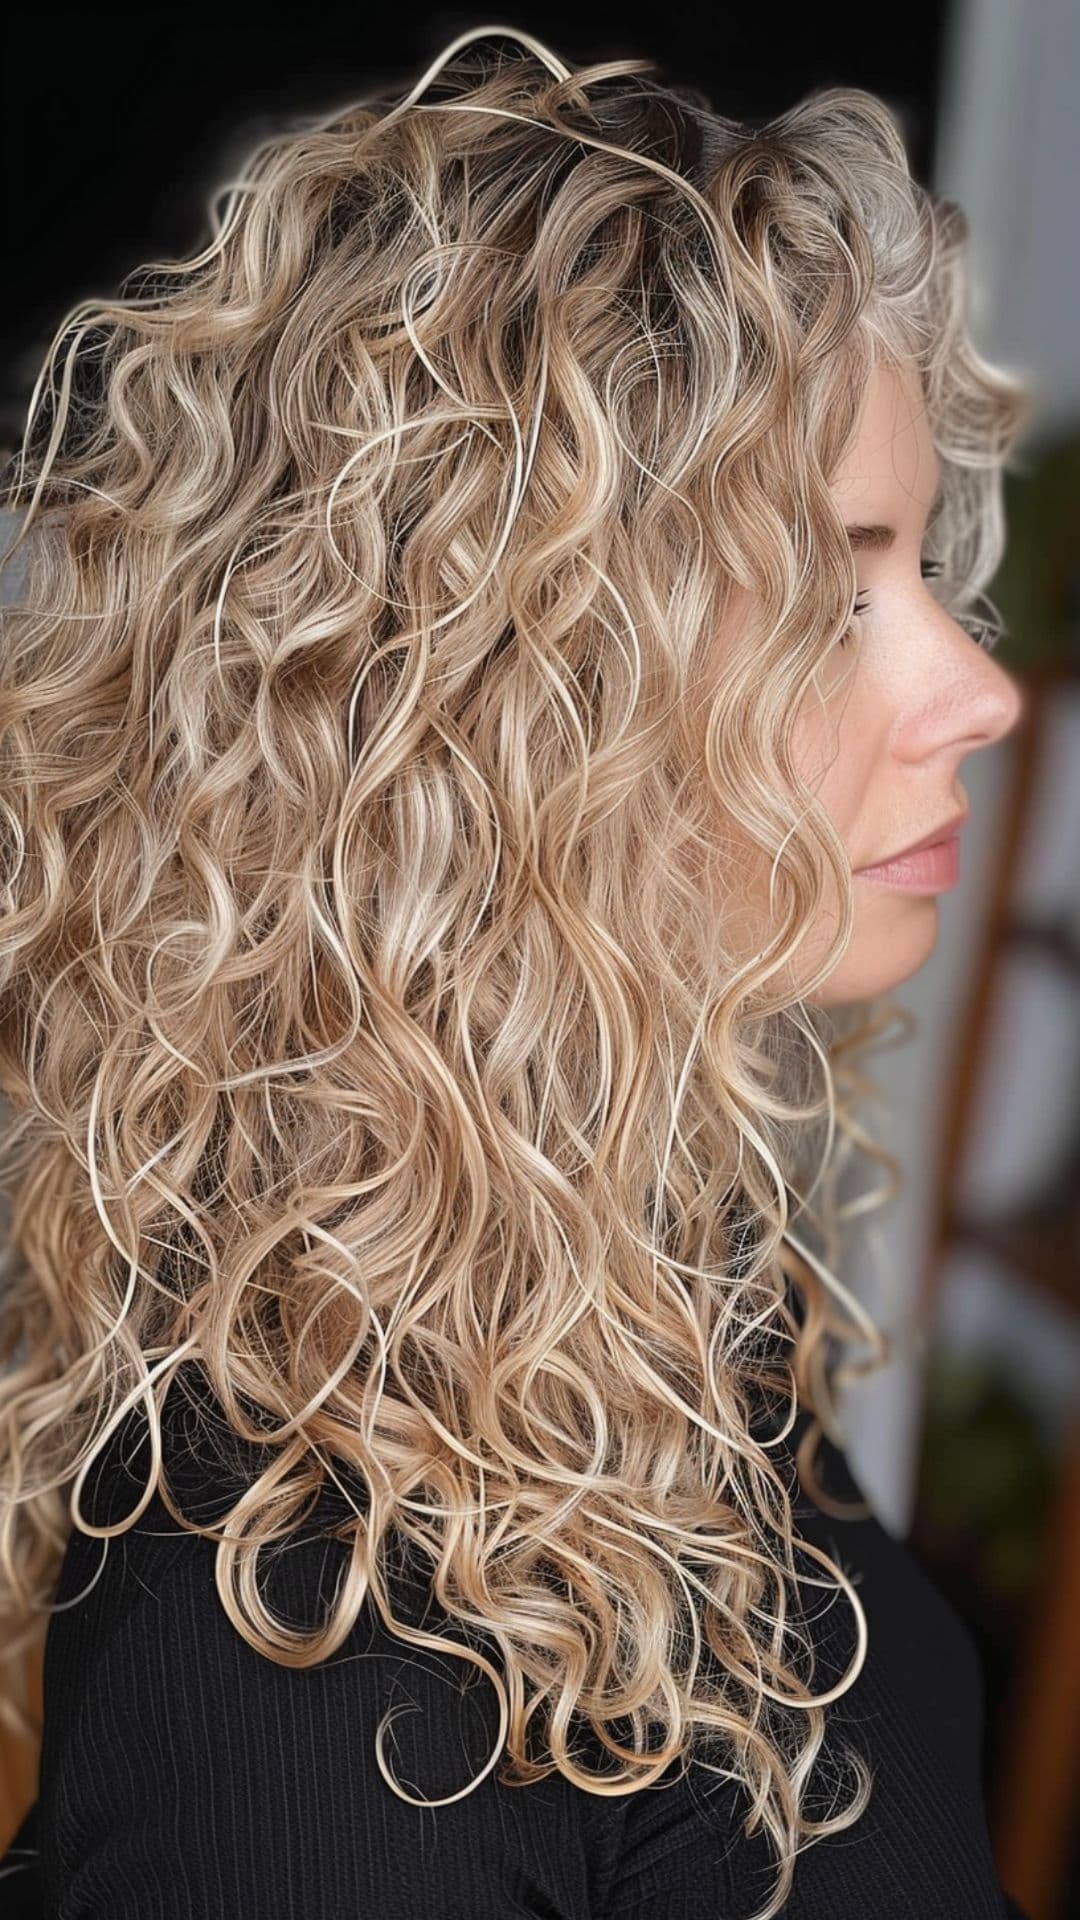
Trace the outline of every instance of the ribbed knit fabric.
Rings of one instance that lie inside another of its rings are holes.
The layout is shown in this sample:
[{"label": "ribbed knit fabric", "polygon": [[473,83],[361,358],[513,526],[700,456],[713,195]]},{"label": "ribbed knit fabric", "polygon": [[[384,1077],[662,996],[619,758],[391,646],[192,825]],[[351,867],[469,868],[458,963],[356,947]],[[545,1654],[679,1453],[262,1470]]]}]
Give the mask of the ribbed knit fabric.
[{"label": "ribbed knit fabric", "polygon": [[[508,1789],[491,1772],[465,1800],[430,1810],[408,1806],[387,1787],[374,1758],[374,1728],[390,1706],[395,1720],[384,1736],[384,1759],[406,1791],[428,1799],[460,1790],[489,1756],[498,1730],[496,1701],[485,1678],[449,1657],[407,1648],[386,1634],[369,1600],[344,1648],[318,1669],[284,1669],[253,1651],[231,1626],[214,1588],[213,1544],[178,1532],[157,1496],[133,1530],[107,1543],[74,1532],[66,1553],[45,1648],[45,1727],[38,1799],[0,1865],[0,1915],[6,1920],[436,1920],[746,1920],[772,1883],[767,1844],[740,1831],[746,1805],[729,1785],[695,1766],[635,1795],[605,1798],[574,1788],[556,1774],[533,1787]],[[831,1713],[820,1787],[810,1811],[826,1813],[844,1741],[854,1740],[876,1772],[870,1804],[855,1827],[816,1843],[798,1857],[787,1920],[1027,1920],[1000,1888],[991,1857],[981,1782],[982,1678],[974,1645],[957,1615],[907,1550],[874,1519],[833,1520],[798,1492],[796,1524],[858,1582],[871,1637],[864,1671]],[[347,1511],[337,1493],[319,1506],[300,1542],[259,1576],[268,1604],[300,1626],[320,1617],[345,1549],[311,1537],[318,1524]],[[166,1453],[180,1508],[198,1519],[220,1518],[237,1479],[190,1413],[175,1386],[166,1408]],[[130,1512],[147,1458],[142,1420],[125,1427],[85,1486],[84,1511],[97,1521]],[[817,1652],[815,1692],[843,1673],[855,1640],[847,1601],[804,1588]],[[403,1562],[402,1610],[413,1623],[443,1628],[446,1616]],[[844,1501],[860,1497],[843,1457],[826,1444],[827,1488]],[[603,1766],[585,1728],[579,1742],[585,1765]]]}]

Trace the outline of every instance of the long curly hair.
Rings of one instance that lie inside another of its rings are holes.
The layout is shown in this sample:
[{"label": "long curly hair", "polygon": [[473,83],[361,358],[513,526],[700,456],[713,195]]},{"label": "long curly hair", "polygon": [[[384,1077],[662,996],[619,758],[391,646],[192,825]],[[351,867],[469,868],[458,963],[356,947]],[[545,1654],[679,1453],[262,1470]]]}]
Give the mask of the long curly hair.
[{"label": "long curly hair", "polygon": [[[817,1695],[798,1612],[792,1499],[775,1447],[808,1408],[797,1472],[811,1490],[823,1431],[843,1445],[837,1381],[881,1364],[891,1342],[837,1277],[846,1219],[896,1193],[901,1169],[858,1121],[869,1049],[911,1018],[886,1001],[824,1010],[813,997],[852,933],[850,866],[842,839],[792,761],[792,724],[849,622],[855,569],[829,484],[875,363],[916,362],[945,479],[930,535],[957,618],[983,603],[1003,547],[1002,469],[1026,411],[1022,393],[968,338],[964,216],[912,178],[899,125],[874,94],[830,86],[759,127],[734,122],[639,58],[571,69],[531,36],[500,27],[458,37],[407,92],[389,88],[255,137],[201,253],[139,268],[112,298],[70,309],[44,355],[8,488],[23,576],[2,610],[0,1081],[11,1108],[1,1168],[11,1216],[0,1297],[0,1633],[13,1669],[42,1632],[71,1526],[108,1535],[136,1522],[157,1489],[181,1524],[217,1540],[217,1589],[236,1631],[271,1660],[314,1665],[341,1645],[369,1595],[391,1633],[473,1663],[498,1691],[506,1784],[560,1774],[590,1792],[637,1791],[687,1754],[741,1782],[779,1865],[761,1920],[781,1910],[800,1848],[858,1819],[874,1776],[852,1750],[853,1797],[828,1821],[810,1820],[803,1791],[834,1700],[860,1671],[868,1638],[858,1594],[841,1567],[801,1543],[857,1616],[857,1654],[840,1687]],[[160,1422],[167,1389],[185,1361],[200,1363],[227,1428],[268,1460],[217,1526],[197,1525],[170,1498]],[[254,1574],[332,1482],[349,1498],[347,1573],[324,1620],[303,1633],[269,1613]],[[151,1475],[132,1515],[95,1529],[79,1509],[88,1467],[133,1408],[149,1423]],[[417,1552],[463,1642],[413,1628],[394,1614],[393,1543]],[[771,870],[767,937],[745,952],[725,910],[744,878],[740,846]],[[831,878],[844,910],[815,973],[790,973]],[[756,619],[715,659],[733,589],[751,589]],[[577,1764],[582,1724],[620,1765],[601,1778]],[[858,1156],[887,1179],[855,1193]]]}]

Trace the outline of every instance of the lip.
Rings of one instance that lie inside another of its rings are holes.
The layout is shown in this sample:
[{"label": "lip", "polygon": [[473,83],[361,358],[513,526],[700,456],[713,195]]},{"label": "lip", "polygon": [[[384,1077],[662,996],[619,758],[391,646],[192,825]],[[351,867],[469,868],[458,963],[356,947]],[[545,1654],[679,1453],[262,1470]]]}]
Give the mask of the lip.
[{"label": "lip", "polygon": [[856,872],[876,874],[929,848],[936,847],[954,839],[969,816],[970,809],[965,809],[931,831],[924,837],[887,857],[885,861],[856,869]]},{"label": "lip", "polygon": [[900,891],[916,894],[933,894],[953,888],[959,881],[959,836],[955,834],[950,837],[877,867],[859,869],[858,873],[866,881]]}]

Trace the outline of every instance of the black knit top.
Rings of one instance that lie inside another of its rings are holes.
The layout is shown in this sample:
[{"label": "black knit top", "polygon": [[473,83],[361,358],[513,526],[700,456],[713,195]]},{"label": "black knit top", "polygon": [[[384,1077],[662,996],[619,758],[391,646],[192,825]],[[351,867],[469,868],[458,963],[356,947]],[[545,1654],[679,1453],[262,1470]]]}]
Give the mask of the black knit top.
[{"label": "black knit top", "polygon": [[[460,1791],[488,1758],[499,1726],[493,1689],[475,1667],[392,1640],[369,1599],[345,1645],[319,1668],[287,1669],[259,1655],[234,1630],[215,1591],[213,1543],[179,1532],[157,1495],[134,1529],[106,1543],[74,1531],[64,1560],[45,1649],[45,1715],[38,1798],[0,1865],[0,1916],[19,1920],[443,1920],[745,1920],[764,1900],[774,1872],[766,1840],[742,1834],[746,1803],[727,1782],[693,1764],[634,1794],[602,1798],[553,1776],[526,1788],[499,1784],[499,1762],[467,1797],[433,1810],[409,1806],[389,1789],[373,1756],[375,1726],[392,1706],[383,1759],[404,1790],[425,1800]],[[851,1775],[836,1772],[835,1754],[854,1741],[875,1771],[870,1803],[856,1824],[799,1854],[786,1920],[1026,1920],[1001,1889],[991,1856],[982,1787],[983,1691],[977,1652],[962,1622],[907,1549],[874,1520],[824,1516],[792,1478],[797,1530],[836,1559],[858,1586],[871,1636],[865,1666],[852,1688],[828,1709],[825,1755],[834,1759],[812,1811],[828,1812],[830,1782],[850,1798]],[[181,1510],[202,1521],[221,1518],[236,1484],[175,1385],[166,1403],[165,1452]],[[295,1546],[259,1574],[268,1605],[298,1626],[315,1624],[331,1596],[339,1546],[314,1538],[322,1506]],[[95,1521],[130,1512],[147,1462],[144,1420],[125,1426],[86,1480],[82,1510]],[[855,1643],[855,1623],[846,1598],[807,1588],[816,1649],[815,1693],[843,1675]],[[819,1457],[828,1491],[846,1502],[861,1497],[843,1456],[826,1442]],[[418,1585],[409,1619],[442,1631],[445,1617]]]}]

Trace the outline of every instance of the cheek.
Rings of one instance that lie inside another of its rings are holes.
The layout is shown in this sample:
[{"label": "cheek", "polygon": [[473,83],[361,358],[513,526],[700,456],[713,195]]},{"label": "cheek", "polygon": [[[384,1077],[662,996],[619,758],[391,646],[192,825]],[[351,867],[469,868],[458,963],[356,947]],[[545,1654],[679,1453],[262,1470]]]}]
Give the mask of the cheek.
[{"label": "cheek", "polygon": [[872,699],[870,689],[860,690],[850,677],[823,698],[811,692],[797,719],[793,736],[794,761],[800,776],[819,799],[848,848],[857,844],[858,825],[884,762],[884,736],[880,704]]}]

